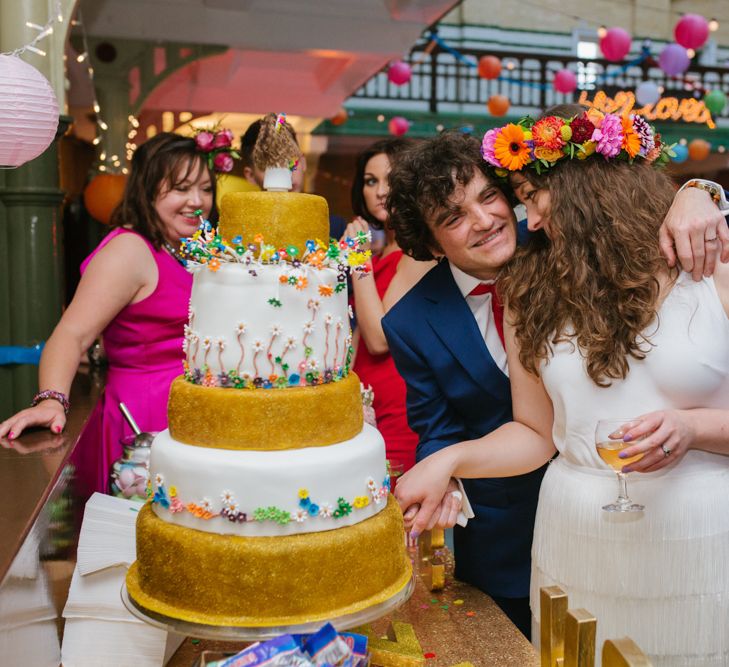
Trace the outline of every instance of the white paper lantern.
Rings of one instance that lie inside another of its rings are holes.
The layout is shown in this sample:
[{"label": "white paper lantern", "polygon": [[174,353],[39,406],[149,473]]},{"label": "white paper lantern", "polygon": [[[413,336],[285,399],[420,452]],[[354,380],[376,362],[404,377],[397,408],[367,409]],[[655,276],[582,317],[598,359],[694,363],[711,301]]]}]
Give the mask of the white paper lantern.
[{"label": "white paper lantern", "polygon": [[58,103],[49,82],[37,69],[15,56],[0,55],[0,167],[17,167],[35,158],[45,151],[54,139],[58,127],[59,115]]},{"label": "white paper lantern", "polygon": [[660,99],[661,93],[657,84],[652,81],[643,81],[635,88],[635,96],[638,103],[642,106],[653,105]]}]

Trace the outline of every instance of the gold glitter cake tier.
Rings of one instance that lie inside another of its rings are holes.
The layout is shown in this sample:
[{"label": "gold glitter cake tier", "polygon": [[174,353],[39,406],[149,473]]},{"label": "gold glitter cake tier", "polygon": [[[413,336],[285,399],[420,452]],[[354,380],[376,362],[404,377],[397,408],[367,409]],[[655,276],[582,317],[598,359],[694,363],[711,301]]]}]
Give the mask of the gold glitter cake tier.
[{"label": "gold glitter cake tier", "polygon": [[350,614],[386,601],[402,590],[411,579],[411,566],[405,550],[402,516],[394,498],[390,497],[386,508],[375,516],[353,526],[322,532],[292,536],[251,538],[219,535],[171,525],[158,518],[147,503],[140,512],[137,522],[137,560],[129,570],[126,581],[129,595],[140,606],[155,613],[193,623],[221,626],[258,627],[301,624]]},{"label": "gold glitter cake tier", "polygon": [[363,429],[363,413],[359,379],[355,373],[351,372],[340,381],[316,386],[292,387],[281,389],[242,389],[207,387],[190,383],[179,377],[172,382],[168,407],[169,430],[172,437],[179,442],[203,447],[244,450],[279,450],[336,444],[354,437]]},{"label": "gold glitter cake tier", "polygon": [[276,249],[293,245],[303,252],[307,240],[320,240],[326,243],[329,238],[329,222],[328,205],[324,198],[314,195],[289,192],[267,192],[244,192],[228,193],[222,198],[220,216],[219,231],[222,237],[229,241],[240,234],[246,244],[255,243],[255,236],[261,234],[265,243],[273,245]]}]

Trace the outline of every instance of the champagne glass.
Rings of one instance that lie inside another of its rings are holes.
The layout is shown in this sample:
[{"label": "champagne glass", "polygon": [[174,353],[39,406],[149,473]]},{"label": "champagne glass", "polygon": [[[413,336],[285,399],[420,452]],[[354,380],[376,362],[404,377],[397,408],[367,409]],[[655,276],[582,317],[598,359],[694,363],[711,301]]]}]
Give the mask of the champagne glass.
[{"label": "champagne glass", "polygon": [[626,444],[622,439],[625,433],[636,424],[636,419],[611,419],[607,420],[599,420],[596,427],[595,438],[597,452],[601,459],[616,472],[619,486],[618,498],[612,503],[601,508],[609,512],[631,512],[644,510],[644,506],[632,502],[627,493],[627,483],[625,475],[621,470],[623,466],[637,461],[644,457],[642,453],[635,456],[623,459],[619,458],[619,453],[623,450],[639,441],[641,438]]}]

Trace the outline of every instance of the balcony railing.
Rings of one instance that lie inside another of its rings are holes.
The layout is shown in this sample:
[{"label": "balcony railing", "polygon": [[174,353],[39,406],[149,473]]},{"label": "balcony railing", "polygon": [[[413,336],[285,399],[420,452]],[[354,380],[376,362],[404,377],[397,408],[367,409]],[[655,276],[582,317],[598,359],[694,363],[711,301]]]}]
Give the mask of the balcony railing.
[{"label": "balcony railing", "polygon": [[[500,79],[488,80],[480,78],[476,69],[458,60],[455,56],[437,45],[429,52],[425,52],[425,46],[418,46],[411,53],[408,61],[412,68],[411,81],[401,86],[396,86],[388,81],[386,72],[377,73],[349,99],[357,106],[380,108],[394,108],[435,113],[455,111],[462,113],[483,113],[484,106],[491,95],[500,94],[509,97],[512,113],[533,113],[556,104],[576,102],[584,89],[590,98],[600,89],[612,98],[618,91],[633,91],[640,82],[649,80],[664,88],[663,96],[681,99],[703,98],[703,90],[721,89],[729,93],[729,68],[692,65],[685,74],[677,78],[667,76],[651,57],[628,67],[603,60],[587,60],[568,55],[540,54],[520,52],[499,52],[463,48],[458,52],[475,63],[482,55],[493,55],[501,58],[503,66]],[[556,92],[551,84],[557,71],[566,68],[572,70],[578,77],[578,88],[574,93],[564,94]],[[729,118],[729,104],[717,118]]]}]

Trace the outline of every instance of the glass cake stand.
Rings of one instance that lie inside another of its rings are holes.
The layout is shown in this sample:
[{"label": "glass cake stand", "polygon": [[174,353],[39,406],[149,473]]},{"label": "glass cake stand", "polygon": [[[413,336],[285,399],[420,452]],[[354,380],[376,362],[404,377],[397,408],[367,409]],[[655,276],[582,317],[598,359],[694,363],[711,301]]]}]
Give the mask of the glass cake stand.
[{"label": "glass cake stand", "polygon": [[357,612],[332,618],[297,625],[262,627],[232,627],[207,625],[184,621],[153,612],[138,605],[128,594],[126,583],[122,584],[121,595],[123,604],[133,616],[155,627],[176,634],[204,639],[238,641],[252,641],[265,640],[284,634],[307,634],[315,632],[328,622],[340,631],[360,626],[373,621],[395,610],[410,598],[415,588],[415,573],[404,588],[387,600]]}]

